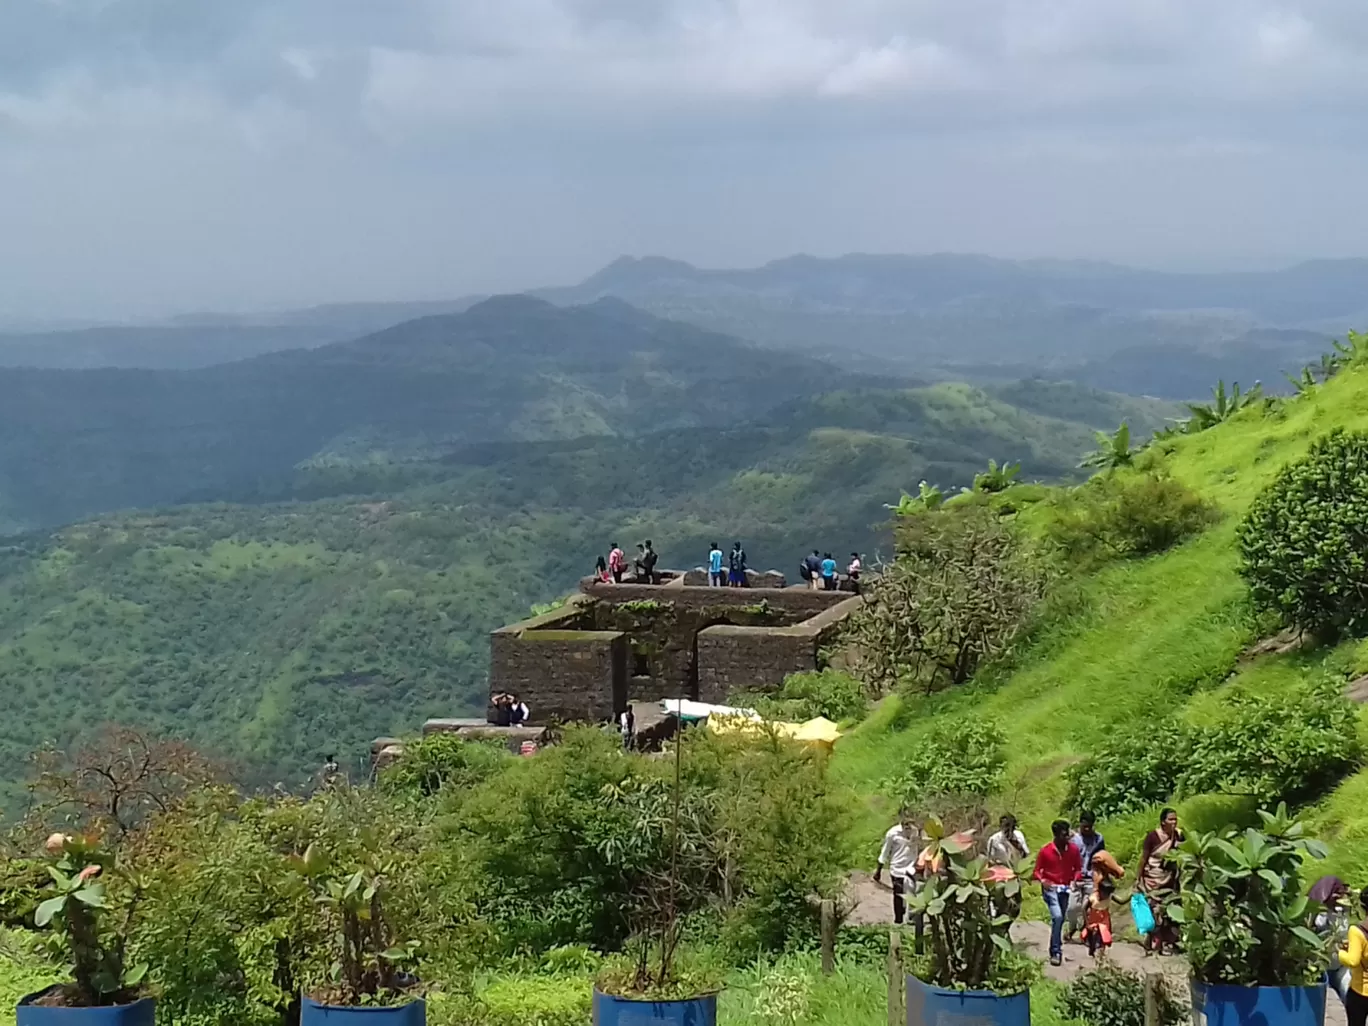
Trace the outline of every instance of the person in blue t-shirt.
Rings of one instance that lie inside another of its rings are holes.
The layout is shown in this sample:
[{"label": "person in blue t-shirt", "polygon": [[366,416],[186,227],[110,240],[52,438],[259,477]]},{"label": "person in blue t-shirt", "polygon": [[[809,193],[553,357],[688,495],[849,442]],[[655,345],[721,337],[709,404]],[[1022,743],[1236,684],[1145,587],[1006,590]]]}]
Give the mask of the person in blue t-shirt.
[{"label": "person in blue t-shirt", "polygon": [[820,572],[823,584],[824,590],[836,590],[837,584],[837,579],[836,575],[837,565],[831,553],[826,552],[820,564]]},{"label": "person in blue t-shirt", "polygon": [[712,542],[708,565],[709,577],[709,587],[723,587],[725,583],[723,576],[723,564],[724,554],[717,542]]}]

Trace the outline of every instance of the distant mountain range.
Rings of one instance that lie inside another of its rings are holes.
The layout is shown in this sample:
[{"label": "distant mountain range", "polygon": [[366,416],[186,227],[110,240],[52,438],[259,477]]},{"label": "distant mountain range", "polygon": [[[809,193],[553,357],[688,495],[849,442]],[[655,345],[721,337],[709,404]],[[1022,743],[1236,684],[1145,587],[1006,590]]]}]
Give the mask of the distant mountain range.
[{"label": "distant mountain range", "polygon": [[[621,258],[576,286],[534,289],[529,294],[564,307],[613,298],[652,314],[774,348],[802,351],[856,372],[912,374],[926,380],[997,380],[1031,374],[1175,400],[1205,394],[1218,377],[1276,388],[1347,329],[1368,322],[1368,260],[1313,261],[1278,271],[1205,274],[1155,272],[1093,262],[1004,260],[962,255],[884,256],[855,254],[837,258],[789,257],[754,269],[713,270],[659,257]],[[459,314],[482,300],[479,296],[444,301],[335,304],[253,317],[202,314],[150,326],[96,327],[73,331],[0,335],[0,366],[63,368],[130,367],[157,369],[199,368],[270,352],[355,339],[420,317]]]},{"label": "distant mountain range", "polygon": [[804,355],[767,349],[678,322],[661,320],[610,298],[567,310],[527,296],[485,300],[464,313],[423,317],[350,342],[279,352],[199,370],[0,370],[0,520],[15,526],[61,523],[106,510],[188,501],[278,495],[301,464],[391,465],[431,457],[457,444],[629,434],[736,423],[792,399],[842,388],[895,383],[896,379],[848,373]]}]

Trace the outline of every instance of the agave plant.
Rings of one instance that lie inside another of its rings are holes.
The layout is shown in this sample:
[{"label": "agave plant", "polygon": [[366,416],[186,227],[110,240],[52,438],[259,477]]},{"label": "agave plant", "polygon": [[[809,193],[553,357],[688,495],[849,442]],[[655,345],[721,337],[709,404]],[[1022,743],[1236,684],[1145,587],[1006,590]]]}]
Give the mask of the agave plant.
[{"label": "agave plant", "polygon": [[1322,973],[1327,956],[1326,942],[1307,926],[1315,907],[1304,894],[1301,874],[1306,860],[1325,858],[1326,846],[1306,836],[1303,825],[1288,814],[1286,804],[1280,804],[1275,813],[1259,810],[1262,828],[1192,836],[1180,845],[1174,857],[1182,875],[1182,892],[1168,908],[1168,915],[1180,926],[1194,977],[1203,983],[1260,986],[1294,986],[1310,983]]},{"label": "agave plant", "polygon": [[1083,468],[1108,470],[1131,465],[1138,450],[1131,447],[1131,437],[1128,422],[1122,421],[1115,433],[1110,435],[1102,431],[1095,432],[1098,449],[1084,457],[1079,466]]},{"label": "agave plant", "polygon": [[1338,367],[1346,366],[1360,363],[1368,359],[1368,333],[1362,333],[1350,330],[1347,334],[1345,342],[1334,341],[1334,358]]},{"label": "agave plant", "polygon": [[976,475],[973,481],[973,492],[994,493],[1004,491],[1013,484],[1021,469],[1020,462],[1004,462],[1000,468],[996,461],[990,459],[987,470]]},{"label": "agave plant", "polygon": [[1299,396],[1307,395],[1313,392],[1317,386],[1316,376],[1312,368],[1308,366],[1302,369],[1300,376],[1296,377],[1285,375],[1287,379]]},{"label": "agave plant", "polygon": [[1248,392],[1242,393],[1238,382],[1234,382],[1228,393],[1223,378],[1212,390],[1213,400],[1211,404],[1186,404],[1191,415],[1186,424],[1187,433],[1198,433],[1224,421],[1246,407],[1262,398],[1263,391],[1261,383],[1257,382]]},{"label": "agave plant", "polygon": [[919,485],[919,494],[915,497],[904,493],[897,505],[885,504],[885,508],[892,510],[897,516],[907,516],[938,508],[944,501],[944,495],[940,488],[923,480]]}]

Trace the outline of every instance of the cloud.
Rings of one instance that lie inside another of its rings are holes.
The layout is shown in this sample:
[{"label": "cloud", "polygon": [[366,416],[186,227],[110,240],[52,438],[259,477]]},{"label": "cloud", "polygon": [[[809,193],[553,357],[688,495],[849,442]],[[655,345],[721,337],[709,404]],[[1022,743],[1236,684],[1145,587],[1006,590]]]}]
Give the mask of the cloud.
[{"label": "cloud", "polygon": [[[1212,251],[1275,250],[1290,222],[1272,210],[1330,160],[1362,163],[1361,115],[1368,98],[1368,4],[1354,0],[2,0],[0,4],[0,222],[31,232],[26,256],[0,254],[0,308],[35,298],[60,304],[75,273],[138,305],[284,302],[390,291],[443,293],[572,278],[628,248],[725,261],[807,250],[939,247],[1055,252],[1067,246],[1119,259],[1191,246],[1183,228],[1238,193],[1260,209],[1212,241]],[[1336,170],[1296,207],[1305,229],[1285,250],[1343,249],[1368,230],[1368,213],[1346,215],[1351,177]],[[952,200],[931,211],[910,206],[902,188],[913,173]],[[1058,208],[1058,217],[1013,220],[1013,195]],[[197,248],[210,267],[198,279],[182,254]],[[1134,219],[1098,218],[1103,197]],[[1072,234],[1041,235],[1051,225],[1077,225]],[[374,266],[379,239],[396,250]]]}]

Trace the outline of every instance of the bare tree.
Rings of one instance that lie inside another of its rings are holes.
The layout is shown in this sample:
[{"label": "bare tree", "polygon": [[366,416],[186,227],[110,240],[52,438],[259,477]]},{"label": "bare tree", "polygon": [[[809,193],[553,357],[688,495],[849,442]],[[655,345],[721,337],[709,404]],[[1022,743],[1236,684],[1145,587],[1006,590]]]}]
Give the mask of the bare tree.
[{"label": "bare tree", "polygon": [[181,740],[158,737],[127,727],[107,724],[89,740],[67,753],[49,745],[32,755],[35,773],[30,789],[36,803],[32,814],[46,819],[59,812],[75,818],[85,828],[102,830],[116,838],[125,836],[153,812],[166,812],[193,789],[225,779],[224,770]]}]

